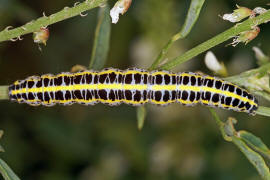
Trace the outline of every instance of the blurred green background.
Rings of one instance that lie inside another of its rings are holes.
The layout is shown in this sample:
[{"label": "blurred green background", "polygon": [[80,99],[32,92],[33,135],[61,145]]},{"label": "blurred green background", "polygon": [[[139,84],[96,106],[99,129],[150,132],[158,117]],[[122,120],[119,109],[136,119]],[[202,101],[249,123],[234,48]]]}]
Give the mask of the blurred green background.
[{"label": "blurred green background", "polygon": [[[0,154],[21,179],[66,179],[93,180],[112,179],[240,179],[254,180],[259,178],[256,171],[236,146],[223,140],[217,127],[207,108],[202,106],[186,107],[176,104],[166,107],[147,106],[148,112],[144,128],[140,132],[137,128],[136,108],[125,105],[111,107],[101,104],[87,107],[81,105],[45,107],[31,107],[27,105],[0,101],[0,129],[6,131],[1,142],[7,152]],[[87,17],[77,17],[49,26],[50,36],[46,47],[42,47],[42,51],[33,43],[32,35],[23,36],[23,41],[0,43],[0,85],[12,84],[16,79],[23,79],[29,76],[69,71],[73,65],[79,64],[88,66],[90,60],[98,9],[90,10]],[[160,50],[170,37],[180,29],[188,9],[190,1],[176,0],[134,0],[129,10],[125,15],[120,17],[118,24],[112,26],[110,49],[106,66],[124,69],[130,67],[147,68],[157,56]],[[217,15],[232,12],[236,4],[252,8],[263,6],[270,1],[237,0],[208,0],[203,7],[200,18],[187,38],[176,43],[170,51],[168,57],[175,57],[198,44],[205,41],[232,26],[232,24],[224,21]],[[10,25],[15,27],[42,16],[42,11],[48,15],[56,12],[67,6],[72,6],[76,1],[66,0],[0,0],[0,30]],[[246,46],[240,44],[235,48],[225,46],[229,41],[211,49],[219,59],[223,61],[232,75],[257,67],[252,47],[258,45],[268,56],[270,51],[270,23],[261,26],[261,32],[258,37]],[[222,110],[218,110],[219,115],[224,119],[230,116],[236,117],[238,121],[236,128],[247,130],[262,138],[265,143],[270,145],[270,125],[269,118],[259,116],[251,117],[246,114]],[[204,53],[177,68],[173,71],[200,71],[210,74],[203,63]],[[267,105],[262,98],[258,98],[261,104]],[[111,6],[116,1],[110,1]]]}]

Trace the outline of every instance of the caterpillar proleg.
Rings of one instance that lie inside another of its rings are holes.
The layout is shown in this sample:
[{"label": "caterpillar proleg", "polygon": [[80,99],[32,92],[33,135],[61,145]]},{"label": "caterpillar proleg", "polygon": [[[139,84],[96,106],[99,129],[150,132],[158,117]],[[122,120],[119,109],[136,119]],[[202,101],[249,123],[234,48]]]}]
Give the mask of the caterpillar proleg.
[{"label": "caterpillar proleg", "polygon": [[199,104],[253,114],[254,114],[258,107],[258,103],[254,96],[249,93],[245,90],[231,83],[218,78],[206,75],[202,75],[190,72],[174,73],[166,71],[153,71],[149,72],[145,70],[135,68],[124,70],[110,68],[106,68],[101,71],[92,71],[92,70],[75,73],[66,72],[55,75],[48,74],[40,76],[31,76],[24,80],[15,81],[9,88],[9,96],[11,100],[35,106],[39,105],[52,106],[56,104],[69,105],[76,103],[88,105],[93,105],[99,102],[110,105],[117,105],[124,103],[137,106],[147,103],[162,105],[167,105],[176,102],[184,105],[191,106]]}]

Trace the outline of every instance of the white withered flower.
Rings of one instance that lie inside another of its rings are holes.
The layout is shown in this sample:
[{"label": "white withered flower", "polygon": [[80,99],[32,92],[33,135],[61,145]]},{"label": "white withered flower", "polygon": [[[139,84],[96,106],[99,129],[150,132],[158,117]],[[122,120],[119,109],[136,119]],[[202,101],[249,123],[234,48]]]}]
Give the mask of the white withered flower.
[{"label": "white withered flower", "polygon": [[120,0],[116,2],[114,6],[110,11],[110,15],[112,19],[112,23],[116,24],[118,22],[119,18],[119,14],[123,14],[122,15],[127,11],[131,4],[132,0]]},{"label": "white withered flower", "polygon": [[243,7],[236,5],[237,7],[238,8],[234,10],[233,13],[229,14],[224,14],[222,18],[225,20],[235,23],[236,22],[238,22],[247,17],[253,16],[254,12],[250,9],[245,7]]},{"label": "white withered flower", "polygon": [[220,71],[222,67],[220,63],[218,61],[216,57],[213,53],[212,51],[208,51],[206,54],[204,61],[205,59],[205,63],[208,69],[210,69],[210,70],[215,72]]},{"label": "white withered flower", "polygon": [[208,69],[209,69],[215,73],[222,76],[227,76],[227,72],[226,68],[223,63],[220,63],[217,59],[215,55],[214,55],[212,51],[208,51],[205,56],[205,63]]}]

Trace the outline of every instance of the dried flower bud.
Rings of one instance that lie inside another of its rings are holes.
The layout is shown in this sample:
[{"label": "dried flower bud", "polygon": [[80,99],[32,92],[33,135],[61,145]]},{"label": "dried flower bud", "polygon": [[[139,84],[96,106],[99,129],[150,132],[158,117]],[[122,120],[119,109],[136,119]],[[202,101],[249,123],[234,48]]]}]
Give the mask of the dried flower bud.
[{"label": "dried flower bud", "polygon": [[44,27],[41,27],[39,31],[33,32],[33,39],[35,43],[42,44],[46,45],[46,43],[49,37],[49,29]]},{"label": "dried flower bud", "polygon": [[132,0],[120,0],[116,2],[114,6],[110,11],[110,15],[112,19],[112,23],[116,24],[118,22],[119,18],[119,14],[122,14],[123,15],[129,8],[132,2]]},{"label": "dried flower bud", "polygon": [[256,38],[260,31],[260,28],[258,26],[254,26],[256,27],[252,27],[254,28],[252,29],[251,30],[240,33],[240,35],[235,37],[233,40],[234,41],[230,44],[235,47],[238,43],[242,42],[246,44],[253,40],[255,38]]},{"label": "dried flower bud", "polygon": [[243,7],[236,5],[237,7],[238,8],[234,10],[233,13],[229,14],[224,14],[222,18],[225,20],[227,20],[234,23],[237,22],[238,22],[245,18],[253,15],[254,13],[251,9],[244,7]]},{"label": "dried flower bud", "polygon": [[240,41],[242,37],[244,39],[241,40],[244,40],[242,41],[246,43],[244,44],[246,44],[256,38],[260,31],[260,28],[257,26],[253,28],[253,29],[242,34],[242,36],[240,34]]},{"label": "dried flower bud", "polygon": [[208,51],[206,54],[205,59],[205,63],[208,69],[209,69],[215,73],[216,74],[223,76],[227,76],[227,72],[226,68],[223,63],[220,63],[217,59],[215,55],[214,55],[212,51]]}]

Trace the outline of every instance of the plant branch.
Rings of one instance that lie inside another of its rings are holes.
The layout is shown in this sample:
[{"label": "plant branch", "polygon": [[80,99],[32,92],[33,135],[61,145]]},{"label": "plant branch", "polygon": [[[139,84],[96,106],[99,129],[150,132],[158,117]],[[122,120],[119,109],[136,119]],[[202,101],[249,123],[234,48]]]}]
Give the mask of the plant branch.
[{"label": "plant branch", "polygon": [[[213,108],[209,108],[209,109],[215,120],[219,128],[224,139],[227,141],[233,142],[240,150],[246,157],[254,167],[255,167],[262,179],[269,180],[270,178],[270,174],[269,169],[267,165],[261,155],[248,146],[249,145],[245,143],[245,140],[250,142],[250,138],[242,139],[240,135],[240,133],[235,130],[234,125],[237,121],[234,119],[230,118],[225,122],[222,121],[217,114]],[[257,146],[263,143],[262,141],[257,138],[251,142],[257,142],[252,146],[254,147],[258,150],[262,150],[262,146]],[[255,136],[250,133],[248,134],[254,138]]]},{"label": "plant branch", "polygon": [[226,141],[231,141],[230,137],[227,136],[225,131],[224,129],[225,123],[219,118],[217,114],[213,108],[208,108],[210,112],[214,118],[214,119],[219,127],[220,130],[223,137]]},{"label": "plant branch", "polygon": [[270,20],[270,10],[267,11],[267,12],[258,16],[254,18],[250,18],[245,21],[234,26],[220,34],[204,42],[188,51],[182,55],[179,56],[175,58],[161,66],[160,65],[160,69],[170,70],[171,69],[178,65],[187,61],[203,52],[204,52],[217,45],[224,42],[229,39],[238,35],[239,33],[250,30],[252,27],[265,23]]},{"label": "plant branch", "polygon": [[78,4],[73,7],[69,8],[70,7],[66,7],[62,10],[56,13],[49,16],[45,16],[41,17],[36,20],[29,22],[26,24],[17,28],[9,30],[8,26],[5,30],[4,30],[0,32],[0,42],[15,39],[23,35],[34,32],[38,30],[42,27],[47,27],[47,26],[66,19],[79,15],[84,12],[88,10],[92,9],[98,6],[100,6],[106,2],[106,0],[87,0],[82,3]]}]

